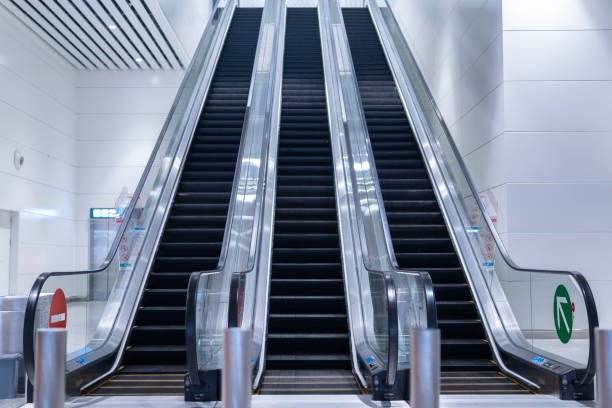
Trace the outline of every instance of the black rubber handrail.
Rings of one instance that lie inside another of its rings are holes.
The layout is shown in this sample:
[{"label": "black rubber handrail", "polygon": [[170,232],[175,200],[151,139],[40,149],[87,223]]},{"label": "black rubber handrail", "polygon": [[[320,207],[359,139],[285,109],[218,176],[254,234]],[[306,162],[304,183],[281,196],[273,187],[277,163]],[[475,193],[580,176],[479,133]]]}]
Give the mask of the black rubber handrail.
[{"label": "black rubber handrail", "polygon": [[[23,331],[23,342],[24,362],[29,381],[34,385],[35,356],[34,345],[36,321],[35,316],[40,295],[45,283],[49,278],[63,276],[89,275],[104,272],[114,260],[128,225],[134,214],[135,208],[152,168],[173,117],[185,90],[189,74],[193,71],[196,58],[193,57],[182,80],[173,103],[144,169],[142,175],[122,218],[122,221],[103,263],[97,268],[74,271],[46,272],[39,275],[36,279],[29,293],[25,311]],[[194,54],[196,55],[204,48],[205,31]],[[219,7],[211,15],[209,23],[219,14]],[[205,65],[206,61],[204,58],[200,71]],[[168,181],[166,177],[164,184]],[[223,17],[219,17],[220,22]]]},{"label": "black rubber handrail", "polygon": [[[582,385],[591,383],[595,375],[595,338],[594,334],[595,328],[599,326],[597,309],[592,291],[585,277],[577,271],[570,271],[546,269],[530,269],[518,266],[513,260],[507,251],[476,188],[473,180],[439,109],[412,52],[404,37],[400,39],[407,52],[411,63],[424,90],[430,104],[441,126],[445,136],[460,167],[472,194],[493,237],[496,245],[505,263],[514,270],[521,272],[564,275],[572,276],[576,281],[584,299],[589,327],[589,354],[587,366],[581,379],[576,379],[575,384]],[[387,0],[384,0],[387,8],[391,10]],[[396,19],[391,11],[391,16]]]}]

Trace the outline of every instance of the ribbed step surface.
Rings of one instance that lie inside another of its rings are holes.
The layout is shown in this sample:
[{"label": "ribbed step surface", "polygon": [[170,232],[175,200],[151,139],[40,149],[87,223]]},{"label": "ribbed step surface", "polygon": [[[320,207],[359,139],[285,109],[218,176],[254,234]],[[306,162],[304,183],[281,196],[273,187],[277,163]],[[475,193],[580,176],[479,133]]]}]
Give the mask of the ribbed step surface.
[{"label": "ribbed step surface", "polygon": [[[476,308],[435,197],[422,157],[405,113],[368,9],[344,9],[343,14],[363,106],[396,256],[400,267],[428,271],[433,279],[442,339],[442,370],[470,371],[496,370]],[[442,388],[457,391],[460,384]],[[505,388],[496,386],[490,388],[493,393]],[[465,386],[466,390],[475,388]]]},{"label": "ribbed step surface", "polygon": [[[284,63],[283,94],[279,146],[276,208],[270,298],[266,373],[260,392],[281,394],[308,393],[360,393],[350,372],[349,340],[334,191],[333,164],[328,123],[317,11],[309,8],[288,8]],[[332,381],[329,370],[335,370]]]},{"label": "ribbed step surface", "polygon": [[360,389],[357,382],[350,371],[342,370],[318,370],[267,370],[266,375],[263,380],[259,394],[284,394],[288,395],[295,394],[348,394],[365,393],[365,390]]},{"label": "ribbed step surface", "polygon": [[[260,8],[238,8],[234,15],[216,69],[208,96],[193,139],[147,285],[135,318],[134,326],[125,352],[120,375],[92,393],[100,395],[182,394],[182,375],[186,370],[185,337],[185,314],[186,292],[190,272],[213,269],[218,263],[240,142],[262,11]],[[133,378],[123,373],[139,374]]]}]

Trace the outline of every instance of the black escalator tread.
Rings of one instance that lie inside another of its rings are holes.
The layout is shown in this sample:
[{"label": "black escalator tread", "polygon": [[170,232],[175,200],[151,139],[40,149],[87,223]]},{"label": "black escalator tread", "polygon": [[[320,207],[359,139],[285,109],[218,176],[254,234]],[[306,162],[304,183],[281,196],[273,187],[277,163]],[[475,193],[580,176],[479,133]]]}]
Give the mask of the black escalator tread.
[{"label": "black escalator tread", "polygon": [[[360,393],[350,372],[349,338],[334,187],[334,172],[327,113],[317,13],[315,8],[288,8],[283,84],[283,96],[279,140],[277,191],[269,307],[266,371],[261,390],[263,394]],[[329,370],[341,370],[342,380],[330,385],[325,383]]]},{"label": "black escalator tread", "polygon": [[441,394],[498,394],[502,393],[523,394],[527,394],[531,391],[515,381],[512,380],[500,372],[492,371],[460,371],[444,372],[441,373]]},{"label": "black escalator tread", "polygon": [[[261,8],[238,8],[234,15],[211,84],[211,89],[204,105],[170,212],[135,320],[125,352],[120,376],[123,380],[112,379],[105,385],[94,391],[94,395],[133,395],[174,393],[177,389],[182,395],[182,378],[161,373],[185,373],[185,301],[189,274],[194,271],[214,269],[218,264],[239,147],[262,12]],[[136,382],[136,386],[123,377],[125,373],[137,373],[150,376],[149,381],[156,387],[148,387]]]},{"label": "black escalator tread", "polygon": [[[113,376],[102,384],[103,386],[95,388],[86,393],[86,395],[93,396],[134,396],[151,395],[178,396],[184,394],[184,373],[187,367],[183,365],[177,366],[165,366],[136,366],[124,367],[118,374]],[[156,373],[149,373],[153,369]]]},{"label": "black escalator tread", "polygon": [[343,14],[348,38],[371,142],[396,257],[400,266],[411,269],[428,271],[432,277],[442,333],[442,369],[468,371],[498,370],[491,360],[491,351],[484,334],[473,299],[432,188],[421,154],[404,111],[375,28],[367,9],[345,8]]},{"label": "black escalator tread", "polygon": [[347,370],[324,370],[315,369],[311,370],[268,370],[258,394],[285,394],[289,395],[294,394],[354,394],[362,392],[359,388],[357,383],[351,372]]}]

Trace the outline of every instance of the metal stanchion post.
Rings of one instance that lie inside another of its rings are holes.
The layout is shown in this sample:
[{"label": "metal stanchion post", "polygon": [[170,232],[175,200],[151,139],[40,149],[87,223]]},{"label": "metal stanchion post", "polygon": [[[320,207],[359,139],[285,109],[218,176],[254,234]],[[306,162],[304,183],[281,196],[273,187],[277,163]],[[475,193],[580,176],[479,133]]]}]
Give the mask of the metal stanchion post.
[{"label": "metal stanchion post", "polygon": [[595,331],[596,357],[596,404],[597,408],[612,408],[612,329],[603,329],[597,328]]},{"label": "metal stanchion post", "polygon": [[410,406],[413,408],[439,408],[441,355],[440,346],[440,329],[411,329],[411,360],[410,383]]},{"label": "metal stanchion post", "polygon": [[64,407],[65,399],[65,376],[67,329],[38,329],[36,336],[36,352],[34,392],[34,408],[57,408]]},{"label": "metal stanchion post", "polygon": [[229,328],[224,330],[224,361],[222,373],[222,400],[224,408],[250,408],[251,406],[252,368],[251,363],[251,334],[249,330],[243,330],[239,328]]}]

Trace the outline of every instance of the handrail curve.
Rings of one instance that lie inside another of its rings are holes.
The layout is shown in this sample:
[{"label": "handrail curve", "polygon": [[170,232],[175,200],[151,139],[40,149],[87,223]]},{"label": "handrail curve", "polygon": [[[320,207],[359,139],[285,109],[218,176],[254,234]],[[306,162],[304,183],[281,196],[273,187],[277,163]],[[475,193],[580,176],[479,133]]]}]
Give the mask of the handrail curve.
[{"label": "handrail curve", "polygon": [[[568,275],[575,279],[586,305],[586,309],[589,326],[589,354],[587,366],[582,377],[575,380],[575,384],[582,385],[591,383],[595,375],[595,356],[594,331],[598,324],[598,314],[593,294],[589,284],[584,275],[577,271],[547,269],[537,268],[533,269],[519,266],[511,257],[499,235],[488,210],[481,198],[465,162],[443,117],[427,83],[406,40],[402,37],[402,41],[421,84],[447,140],[466,180],[468,186],[486,223],[487,227],[504,262],[511,268],[519,272],[564,275]],[[392,10],[387,0],[366,0],[370,10],[376,1],[383,1],[388,10]],[[375,7],[381,8],[377,4]],[[394,14],[390,13],[395,18]]]},{"label": "handrail curve", "polygon": [[[115,258],[123,237],[134,214],[135,209],[160,149],[180,101],[187,87],[187,82],[189,78],[189,73],[195,69],[195,56],[190,62],[186,70],[168,114],[137,185],[126,209],[122,215],[120,226],[105,258],[99,267],[74,271],[43,272],[37,277],[29,293],[25,311],[23,334],[24,363],[28,379],[34,386],[34,371],[35,361],[34,344],[35,314],[42,289],[46,281],[50,278],[60,276],[90,275],[103,272],[107,270]],[[223,7],[217,6],[211,14],[207,27],[221,8],[226,13],[234,11],[228,4]],[[197,46],[194,56],[205,46],[206,30]],[[201,75],[206,64],[201,65],[197,83],[201,82]],[[225,14],[218,21],[224,20]],[[167,174],[163,186],[167,181]]]}]

